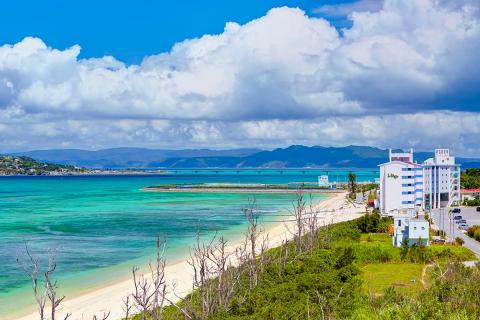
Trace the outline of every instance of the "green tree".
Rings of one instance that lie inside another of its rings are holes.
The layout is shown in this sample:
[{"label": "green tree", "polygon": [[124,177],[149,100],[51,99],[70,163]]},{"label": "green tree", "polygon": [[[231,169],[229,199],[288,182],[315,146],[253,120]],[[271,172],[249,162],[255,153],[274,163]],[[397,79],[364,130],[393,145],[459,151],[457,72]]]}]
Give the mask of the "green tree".
[{"label": "green tree", "polygon": [[356,174],[351,171],[348,174],[348,185],[349,191],[352,196],[355,194],[356,190]]}]

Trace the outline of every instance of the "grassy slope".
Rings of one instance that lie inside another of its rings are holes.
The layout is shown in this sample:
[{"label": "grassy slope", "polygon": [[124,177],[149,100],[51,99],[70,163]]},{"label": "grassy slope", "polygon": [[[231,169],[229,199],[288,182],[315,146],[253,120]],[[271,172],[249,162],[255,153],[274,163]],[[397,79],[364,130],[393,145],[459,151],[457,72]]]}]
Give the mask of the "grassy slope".
[{"label": "grassy slope", "polygon": [[[369,223],[355,221],[336,224],[328,230],[329,241],[325,242],[326,231],[322,230],[317,237],[318,245],[314,250],[300,254],[293,254],[293,246],[289,244],[289,257],[284,269],[275,258],[282,249],[276,248],[269,251],[270,261],[267,265],[258,286],[252,290],[247,289],[248,275],[243,276],[234,296],[229,304],[228,311],[220,309],[210,315],[207,319],[309,319],[317,319],[323,317],[337,319],[359,319],[389,319],[381,315],[390,304],[377,306],[372,302],[372,296],[368,293],[374,293],[373,299],[382,299],[396,306],[390,299],[392,283],[403,283],[408,285],[404,287],[395,286],[395,294],[417,295],[423,291],[419,280],[425,263],[432,260],[451,261],[471,260],[475,255],[467,248],[452,246],[435,246],[407,251],[392,246],[389,235],[383,234],[362,234],[360,230],[384,229],[385,223],[369,227]],[[183,319],[184,317],[174,307],[166,307],[165,319]],[[409,283],[412,278],[416,279],[416,284]]]},{"label": "grassy slope", "polygon": [[414,263],[400,263],[380,263],[368,264],[362,268],[363,289],[370,294],[382,294],[388,287],[394,287],[401,292],[410,293],[418,293],[422,288],[421,282],[420,282],[422,271],[424,267],[422,264]]}]

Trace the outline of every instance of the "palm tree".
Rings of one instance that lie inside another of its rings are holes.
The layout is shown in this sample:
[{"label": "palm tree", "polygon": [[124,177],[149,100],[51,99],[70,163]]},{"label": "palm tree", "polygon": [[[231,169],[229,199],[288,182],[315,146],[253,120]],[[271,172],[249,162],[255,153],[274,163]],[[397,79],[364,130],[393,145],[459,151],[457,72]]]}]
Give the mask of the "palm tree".
[{"label": "palm tree", "polygon": [[356,177],[355,173],[354,173],[350,171],[348,174],[348,187],[351,194],[352,195],[354,195],[356,190],[355,191],[356,185]]}]

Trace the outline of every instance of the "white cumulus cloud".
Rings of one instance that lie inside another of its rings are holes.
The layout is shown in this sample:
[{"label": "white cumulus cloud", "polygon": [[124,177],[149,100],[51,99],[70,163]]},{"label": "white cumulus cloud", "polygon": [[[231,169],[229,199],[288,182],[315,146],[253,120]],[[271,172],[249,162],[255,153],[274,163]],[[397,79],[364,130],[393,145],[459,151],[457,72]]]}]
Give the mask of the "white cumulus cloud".
[{"label": "white cumulus cloud", "polygon": [[[474,142],[473,149],[466,147],[471,141],[466,134],[478,134],[475,130],[461,125],[461,117],[468,115],[471,126],[479,127],[478,109],[480,80],[480,66],[477,55],[480,50],[480,17],[478,4],[473,1],[399,0],[363,1],[347,8],[353,27],[338,32],[326,19],[307,16],[301,9],[284,7],[271,9],[265,16],[242,25],[233,22],[227,23],[223,33],[179,42],[168,52],[146,57],[140,65],[127,65],[110,56],[79,60],[80,45],[61,50],[49,47],[39,38],[26,38],[17,44],[0,46],[0,124],[4,150],[73,146],[96,148],[117,145],[143,145],[153,147],[205,146],[209,147],[258,146],[274,146],[292,143],[340,145],[354,143],[386,146],[389,140],[404,146],[413,144],[427,147],[443,141],[466,153],[478,152],[480,143]],[[442,127],[445,133],[432,133],[430,129]],[[404,137],[416,135],[413,140]]]}]

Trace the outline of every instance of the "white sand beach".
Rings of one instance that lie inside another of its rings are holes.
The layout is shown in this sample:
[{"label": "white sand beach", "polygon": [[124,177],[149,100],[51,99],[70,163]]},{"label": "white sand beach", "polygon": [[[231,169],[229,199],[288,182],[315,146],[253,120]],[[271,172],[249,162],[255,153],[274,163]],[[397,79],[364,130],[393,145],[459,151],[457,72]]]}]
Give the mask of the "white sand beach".
[{"label": "white sand beach", "polygon": [[[109,320],[115,320],[120,319],[124,315],[122,299],[132,292],[133,288],[133,280],[123,280],[123,281],[68,299],[63,302],[59,315],[65,315],[67,312],[73,315],[69,318],[74,320],[91,319],[94,314],[101,315],[105,312],[110,312]],[[321,219],[320,224],[326,224],[333,223],[355,219],[361,215],[365,210],[364,206],[356,206],[350,203],[346,199],[346,192],[334,194],[315,205],[315,209],[319,211]],[[167,282],[170,287],[175,284],[175,293],[181,296],[188,294],[191,289],[192,270],[186,259],[177,263],[167,265],[165,270]],[[269,246],[274,247],[279,245],[285,240],[292,237],[288,230],[288,222],[274,224],[264,231],[268,234],[269,240]],[[31,310],[32,313],[11,318],[18,320],[37,320],[39,315]],[[236,243],[231,243],[229,247],[229,251],[234,251],[240,242],[240,240]],[[169,299],[176,300],[173,293],[169,292]]]}]

